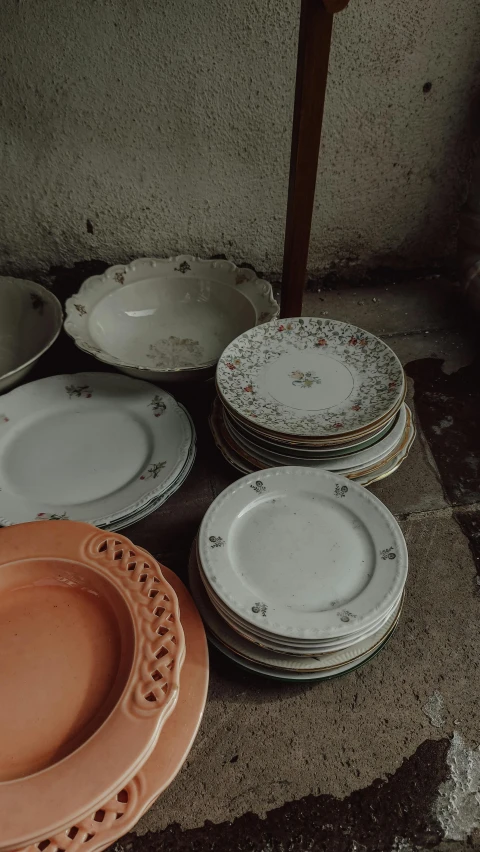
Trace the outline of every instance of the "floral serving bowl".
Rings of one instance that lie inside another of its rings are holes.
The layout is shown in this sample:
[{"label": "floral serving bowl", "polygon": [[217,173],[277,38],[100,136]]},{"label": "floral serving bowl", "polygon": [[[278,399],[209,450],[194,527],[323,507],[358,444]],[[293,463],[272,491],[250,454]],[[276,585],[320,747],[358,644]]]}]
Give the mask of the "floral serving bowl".
[{"label": "floral serving bowl", "polygon": [[48,290],[36,282],[10,277],[0,277],[0,393],[23,380],[43,353],[53,344],[61,330],[63,317],[61,305],[56,297]]},{"label": "floral serving bowl", "polygon": [[213,375],[218,358],[229,343],[245,331],[278,315],[279,307],[273,296],[271,284],[257,277],[253,271],[222,260],[205,260],[184,255],[165,259],[143,258],[124,266],[112,266],[101,276],[93,276],[85,281],[77,294],[66,301],[65,329],[80,349],[132,376],[159,382],[202,380]]}]

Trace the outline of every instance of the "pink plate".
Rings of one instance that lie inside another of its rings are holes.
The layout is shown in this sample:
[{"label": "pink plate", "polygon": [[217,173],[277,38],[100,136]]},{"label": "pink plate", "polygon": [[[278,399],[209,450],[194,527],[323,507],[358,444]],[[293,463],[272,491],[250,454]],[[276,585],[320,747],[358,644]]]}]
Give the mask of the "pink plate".
[{"label": "pink plate", "polygon": [[0,530],[0,678],[2,699],[0,703],[0,849],[5,851],[38,842],[88,816],[135,775],[155,747],[161,727],[175,706],[184,651],[184,641],[176,595],[153,559],[121,535],[103,532],[87,524],[65,521],[18,525]]},{"label": "pink plate", "polygon": [[182,670],[181,688],[175,709],[165,724],[154,751],[135,777],[114,796],[104,803],[98,811],[85,820],[78,820],[68,829],[54,835],[40,843],[25,848],[20,852],[60,852],[101,852],[132,828],[141,816],[173,780],[185,761],[195,738],[202,718],[208,687],[208,654],[205,633],[201,618],[186,588],[176,575],[167,568],[161,566],[162,573],[174,589],[178,597],[186,645],[185,659]]}]

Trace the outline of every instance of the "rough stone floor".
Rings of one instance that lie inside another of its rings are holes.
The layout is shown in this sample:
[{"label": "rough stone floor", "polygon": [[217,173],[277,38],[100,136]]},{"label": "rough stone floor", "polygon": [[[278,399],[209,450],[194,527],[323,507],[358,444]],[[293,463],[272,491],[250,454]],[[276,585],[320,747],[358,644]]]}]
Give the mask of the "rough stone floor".
[{"label": "rough stone floor", "polygon": [[[480,366],[475,357],[475,336],[458,311],[459,295],[455,285],[437,276],[412,282],[358,289],[346,288],[305,295],[304,313],[352,321],[386,339],[403,361],[409,380],[409,403],[415,410],[418,438],[409,458],[396,474],[371,488],[399,518],[407,540],[411,565],[401,626],[384,651],[367,666],[340,679],[312,685],[276,684],[243,672],[212,651],[209,697],[201,729],[190,756],[176,780],[132,831],[114,846],[115,852],[229,852],[233,850],[268,852],[412,852],[480,849]],[[127,530],[127,535],[185,578],[188,549],[210,500],[239,475],[222,460],[209,437],[207,419],[214,389],[207,385],[177,392],[195,418],[200,448],[194,470],[182,488],[157,514]],[[66,371],[98,368],[98,364],[64,341],[52,351],[46,368],[51,372]]]}]

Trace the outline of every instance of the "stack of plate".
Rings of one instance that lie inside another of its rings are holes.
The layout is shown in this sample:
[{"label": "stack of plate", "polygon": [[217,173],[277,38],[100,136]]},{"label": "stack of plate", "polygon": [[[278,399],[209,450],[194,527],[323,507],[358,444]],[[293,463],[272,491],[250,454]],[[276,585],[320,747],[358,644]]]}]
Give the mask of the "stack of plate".
[{"label": "stack of plate", "polygon": [[126,538],[84,524],[67,522],[17,525],[2,531],[0,617],[0,676],[3,694],[0,709],[0,850],[32,852],[48,849],[75,852],[83,847],[99,852],[128,831],[181,768],[196,734],[204,708],[208,678],[208,663],[204,630],[192,601],[179,580]]},{"label": "stack of plate", "polygon": [[407,456],[416,434],[411,413],[405,404],[406,384],[402,366],[394,352],[379,338],[354,326],[337,321],[314,318],[299,318],[270,322],[246,332],[227,347],[219,361],[216,377],[218,396],[209,422],[218,447],[229,462],[244,473],[279,465],[296,464],[335,471],[365,485],[391,474]]},{"label": "stack of plate", "polygon": [[85,373],[51,377],[25,385],[3,396],[0,411],[0,523],[5,526],[33,520],[80,520],[113,530],[120,529],[144,518],[165,502],[181,485],[192,468],[196,447],[195,431],[188,412],[167,393],[146,382],[110,373]]},{"label": "stack of plate", "polygon": [[229,487],[214,501],[204,518],[190,561],[191,591],[205,623],[212,643],[230,658],[249,669],[271,677],[292,680],[325,679],[351,671],[372,658],[392,635],[400,616],[408,567],[407,548],[400,528],[388,509],[366,489],[328,472],[299,467],[283,467],[244,477]]}]

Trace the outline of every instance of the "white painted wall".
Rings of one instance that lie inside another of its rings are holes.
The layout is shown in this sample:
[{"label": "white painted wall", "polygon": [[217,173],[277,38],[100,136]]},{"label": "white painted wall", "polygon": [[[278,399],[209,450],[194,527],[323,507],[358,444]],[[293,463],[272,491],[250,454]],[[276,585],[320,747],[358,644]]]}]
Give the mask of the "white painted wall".
[{"label": "white painted wall", "polygon": [[[0,210],[0,268],[7,270],[41,269],[91,258],[119,261],[134,256],[185,251],[207,255],[216,253],[251,262],[267,273],[281,269],[294,79],[299,0],[17,0],[2,0],[0,123],[2,187]],[[336,18],[309,268],[316,272],[336,263],[404,259],[424,262],[451,250],[459,200],[465,188],[469,146],[468,115],[478,63],[480,0],[351,0],[350,7]],[[433,83],[429,94],[422,92],[425,82]]]}]

